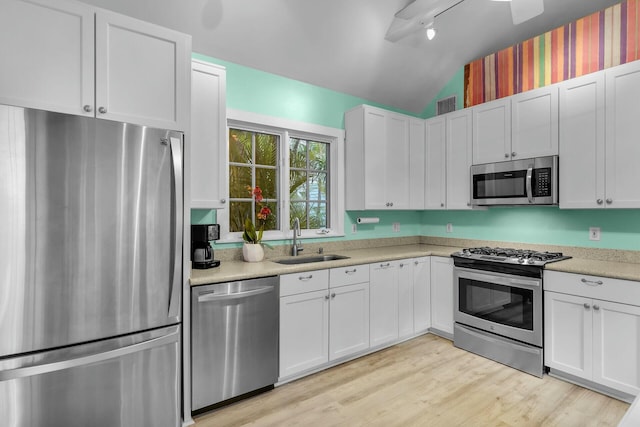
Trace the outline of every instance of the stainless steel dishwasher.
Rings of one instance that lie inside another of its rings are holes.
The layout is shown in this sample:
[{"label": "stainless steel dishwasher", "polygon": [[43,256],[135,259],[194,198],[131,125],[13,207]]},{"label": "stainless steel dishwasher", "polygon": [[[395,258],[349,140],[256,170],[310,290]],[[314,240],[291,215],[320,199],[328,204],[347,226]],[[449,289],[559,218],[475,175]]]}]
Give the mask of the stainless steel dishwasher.
[{"label": "stainless steel dishwasher", "polygon": [[192,320],[192,408],[194,412],[251,392],[273,386],[278,378],[278,357],[279,305],[278,278],[276,276],[256,279],[194,287],[191,294]]}]

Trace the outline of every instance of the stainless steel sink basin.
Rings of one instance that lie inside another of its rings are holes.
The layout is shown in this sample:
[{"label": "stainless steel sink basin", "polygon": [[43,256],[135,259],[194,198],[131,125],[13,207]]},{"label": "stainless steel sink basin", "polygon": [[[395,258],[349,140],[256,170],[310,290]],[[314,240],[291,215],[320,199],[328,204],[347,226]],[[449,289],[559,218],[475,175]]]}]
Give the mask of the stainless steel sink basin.
[{"label": "stainless steel sink basin", "polygon": [[349,259],[349,257],[339,255],[331,254],[325,255],[305,256],[288,258],[274,261],[275,263],[290,265],[312,263],[323,262],[336,260]]}]

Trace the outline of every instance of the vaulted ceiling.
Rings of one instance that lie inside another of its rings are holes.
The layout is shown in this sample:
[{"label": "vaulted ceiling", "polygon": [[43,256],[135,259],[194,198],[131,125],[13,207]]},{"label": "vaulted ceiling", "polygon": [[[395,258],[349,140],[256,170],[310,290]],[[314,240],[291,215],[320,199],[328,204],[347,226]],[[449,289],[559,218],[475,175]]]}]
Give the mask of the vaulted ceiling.
[{"label": "vaulted ceiling", "polygon": [[427,40],[423,31],[416,31],[394,43],[384,38],[394,19],[394,15],[413,1],[406,0],[82,0],[85,2],[190,34],[193,38],[193,51],[224,60],[359,97],[419,115],[461,67],[469,62],[620,2],[620,0],[544,0],[544,13],[518,25],[513,25],[509,2],[485,0],[416,0],[427,5],[454,4],[451,8],[440,13],[433,22],[438,34],[431,42]]}]

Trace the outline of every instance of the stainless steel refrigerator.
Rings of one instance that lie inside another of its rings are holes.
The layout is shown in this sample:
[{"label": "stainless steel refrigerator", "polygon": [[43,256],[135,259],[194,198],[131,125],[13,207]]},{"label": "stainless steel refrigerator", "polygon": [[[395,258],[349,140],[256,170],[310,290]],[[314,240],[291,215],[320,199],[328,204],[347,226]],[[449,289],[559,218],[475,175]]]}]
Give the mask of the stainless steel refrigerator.
[{"label": "stainless steel refrigerator", "polygon": [[0,425],[7,427],[134,426],[176,426],[180,424],[180,322],[182,259],[182,133],[103,120],[0,105]]}]

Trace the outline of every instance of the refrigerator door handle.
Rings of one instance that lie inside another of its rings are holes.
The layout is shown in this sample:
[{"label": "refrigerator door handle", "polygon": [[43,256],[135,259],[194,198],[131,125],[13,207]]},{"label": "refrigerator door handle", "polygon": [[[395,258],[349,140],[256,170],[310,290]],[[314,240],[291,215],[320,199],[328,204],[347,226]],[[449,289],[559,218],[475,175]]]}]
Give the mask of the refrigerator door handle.
[{"label": "refrigerator door handle", "polygon": [[179,301],[182,270],[180,267],[182,260],[182,236],[183,222],[182,218],[183,212],[178,210],[183,202],[183,184],[182,155],[181,138],[174,136],[170,136],[170,143],[174,180],[174,195],[175,199],[173,205],[175,213],[174,234],[174,246],[173,257],[174,261],[169,303],[168,312],[168,316],[178,318],[180,306]]},{"label": "refrigerator door handle", "polygon": [[163,336],[146,341],[108,351],[70,359],[65,359],[40,365],[36,365],[0,371],[0,382],[58,371],[95,363],[119,357],[149,349],[162,346],[176,341],[175,333]]}]

